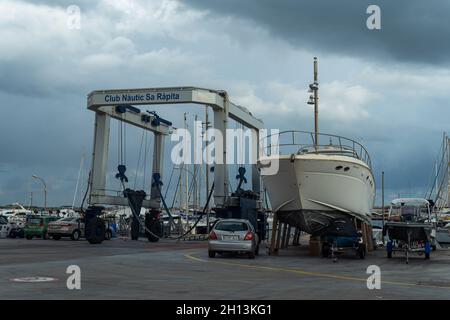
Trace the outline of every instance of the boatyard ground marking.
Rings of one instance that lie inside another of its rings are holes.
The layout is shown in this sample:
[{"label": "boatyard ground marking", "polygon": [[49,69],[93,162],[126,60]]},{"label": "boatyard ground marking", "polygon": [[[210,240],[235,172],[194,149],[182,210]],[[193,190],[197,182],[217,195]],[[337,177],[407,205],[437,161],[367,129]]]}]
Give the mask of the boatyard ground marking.
[{"label": "boatyard ground marking", "polygon": [[[202,259],[194,256],[190,253],[184,255],[187,258],[199,262],[204,262],[220,264],[234,266],[251,269],[255,269],[267,271],[279,271],[293,273],[308,276],[320,277],[325,278],[330,278],[342,280],[346,280],[363,282],[367,282],[367,278],[360,278],[340,275],[323,273],[306,271],[299,269],[291,269],[275,267],[261,266],[228,262],[214,260],[214,261]],[[426,285],[410,283],[405,282],[389,281],[381,281],[382,284],[396,285],[401,286],[412,286],[428,288],[433,288],[450,289],[450,286],[442,286]]]},{"label": "boatyard ground marking", "polygon": [[15,278],[9,280],[13,282],[31,283],[35,283],[50,282],[59,280],[57,278],[49,277],[31,276],[33,277],[29,277]]}]

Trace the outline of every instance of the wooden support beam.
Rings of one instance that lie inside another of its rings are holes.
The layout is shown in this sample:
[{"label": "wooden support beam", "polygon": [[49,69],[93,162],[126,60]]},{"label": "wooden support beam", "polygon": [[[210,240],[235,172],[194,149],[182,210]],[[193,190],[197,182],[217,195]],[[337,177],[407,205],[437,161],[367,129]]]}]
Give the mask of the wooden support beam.
[{"label": "wooden support beam", "polygon": [[320,256],[321,246],[321,241],[320,237],[316,236],[310,236],[309,247],[309,252],[310,256]]},{"label": "wooden support beam", "polygon": [[280,249],[280,244],[282,233],[282,229],[284,225],[284,223],[279,223],[278,225],[277,234],[277,238],[275,248],[275,253],[278,253],[279,247]]},{"label": "wooden support beam", "polygon": [[275,243],[277,234],[278,222],[278,218],[276,213],[274,213],[272,226],[271,237],[270,245],[269,250],[269,255],[270,255],[274,254],[275,250]]},{"label": "wooden support beam", "polygon": [[369,252],[373,251],[373,240],[372,227],[368,224],[363,224],[365,225],[365,229],[367,241],[367,251]]},{"label": "wooden support beam", "polygon": [[286,240],[285,243],[284,248],[288,248],[291,234],[291,227],[292,226],[288,225],[287,230]]},{"label": "wooden support beam", "polygon": [[300,242],[301,232],[299,228],[296,229],[296,234],[295,243],[296,245],[300,245]]},{"label": "wooden support beam", "polygon": [[288,226],[285,222],[283,225],[283,230],[281,243],[281,247],[283,250],[286,246],[287,238],[287,234]]}]

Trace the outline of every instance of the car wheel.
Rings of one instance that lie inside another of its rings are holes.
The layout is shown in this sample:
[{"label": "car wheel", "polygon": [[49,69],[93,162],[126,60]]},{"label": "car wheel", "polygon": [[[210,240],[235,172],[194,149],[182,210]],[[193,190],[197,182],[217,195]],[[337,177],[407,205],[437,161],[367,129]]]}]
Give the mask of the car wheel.
[{"label": "car wheel", "polygon": [[60,240],[61,238],[62,237],[58,235],[54,235],[52,238],[55,240]]},{"label": "car wheel", "polygon": [[11,231],[9,235],[9,237],[15,239],[17,235],[15,231]]},{"label": "car wheel", "polygon": [[109,230],[108,229],[105,233],[105,240],[111,240],[112,236],[112,232]]},{"label": "car wheel", "polygon": [[255,255],[259,255],[259,243],[256,247],[255,251]]},{"label": "car wheel", "polygon": [[209,250],[208,253],[209,258],[215,258],[216,252],[211,250]]},{"label": "car wheel", "polygon": [[255,259],[255,252],[252,252],[248,253],[248,258],[251,259]]},{"label": "car wheel", "polygon": [[29,235],[27,235],[26,238],[27,240],[31,240],[33,237]]},{"label": "car wheel", "polygon": [[78,230],[74,230],[71,236],[71,239],[74,241],[78,241],[80,237],[80,231]]},{"label": "car wheel", "polygon": [[49,236],[48,237],[48,233],[44,233],[42,236],[43,241],[44,240],[48,240]]}]

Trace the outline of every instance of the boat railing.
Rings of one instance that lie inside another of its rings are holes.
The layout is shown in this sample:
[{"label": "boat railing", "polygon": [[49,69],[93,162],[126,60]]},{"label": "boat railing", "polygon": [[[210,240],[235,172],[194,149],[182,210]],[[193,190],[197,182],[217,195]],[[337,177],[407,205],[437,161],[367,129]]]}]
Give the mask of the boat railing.
[{"label": "boat railing", "polygon": [[[273,154],[303,154],[307,153],[330,154],[350,156],[360,160],[367,164],[371,169],[371,160],[369,154],[363,145],[351,139],[336,135],[323,133],[318,134],[318,143],[315,142],[315,135],[313,132],[290,130],[288,131],[284,131],[264,137],[262,141],[265,155],[269,156]],[[278,136],[278,139],[274,142],[273,136]]]}]

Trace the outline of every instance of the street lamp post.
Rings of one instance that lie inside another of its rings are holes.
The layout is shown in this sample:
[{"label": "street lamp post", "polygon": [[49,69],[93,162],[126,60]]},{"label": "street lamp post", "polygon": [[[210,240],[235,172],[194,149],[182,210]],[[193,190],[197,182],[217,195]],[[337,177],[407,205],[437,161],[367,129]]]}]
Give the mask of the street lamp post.
[{"label": "street lamp post", "polygon": [[46,210],[47,208],[47,187],[45,181],[41,178],[35,175],[31,175],[33,176],[31,177],[39,180],[43,183],[44,189],[44,211],[48,211]]}]

